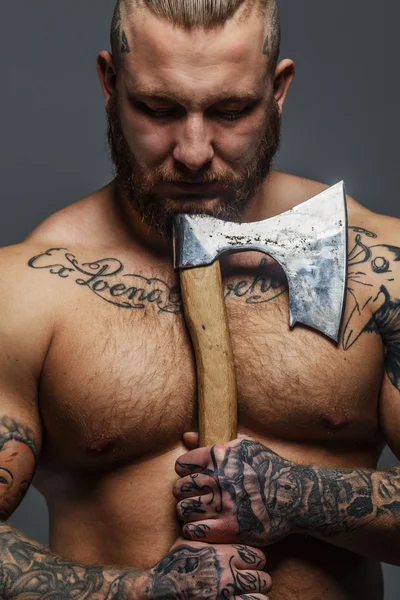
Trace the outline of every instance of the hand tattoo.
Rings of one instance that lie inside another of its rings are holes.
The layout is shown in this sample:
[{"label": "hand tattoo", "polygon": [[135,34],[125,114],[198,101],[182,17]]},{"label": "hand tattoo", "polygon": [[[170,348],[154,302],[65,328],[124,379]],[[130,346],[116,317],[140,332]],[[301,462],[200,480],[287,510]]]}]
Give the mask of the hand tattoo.
[{"label": "hand tattoo", "polygon": [[261,546],[274,543],[293,533],[310,533],[323,537],[336,536],[365,525],[375,518],[384,515],[396,518],[400,517],[400,468],[383,472],[376,472],[360,469],[339,469],[295,464],[282,458],[259,442],[248,439],[235,441],[229,444],[215,446],[209,450],[213,467],[186,476],[176,483],[175,494],[180,501],[178,505],[178,514],[183,521],[190,521],[183,528],[184,536],[190,539],[201,539],[213,543],[232,543],[236,540],[256,546]]}]

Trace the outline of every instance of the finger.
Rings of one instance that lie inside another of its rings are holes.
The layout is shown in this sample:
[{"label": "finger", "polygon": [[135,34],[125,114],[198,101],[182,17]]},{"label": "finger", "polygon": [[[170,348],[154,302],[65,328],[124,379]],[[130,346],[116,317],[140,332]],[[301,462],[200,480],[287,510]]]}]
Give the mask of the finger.
[{"label": "finger", "polygon": [[246,545],[240,544],[233,544],[232,547],[236,552],[236,555],[233,564],[234,567],[238,569],[248,569],[260,571],[264,569],[266,565],[266,557],[262,550],[257,548]]},{"label": "finger", "polygon": [[189,449],[193,449],[198,448],[199,444],[199,434],[195,432],[188,432],[183,435],[183,439],[185,444]]},{"label": "finger", "polygon": [[235,582],[240,591],[246,594],[265,594],[269,592],[272,586],[272,581],[270,576],[266,573],[262,571],[239,570],[235,574]]},{"label": "finger", "polygon": [[217,516],[213,502],[213,495],[207,495],[205,496],[200,496],[196,498],[191,498],[183,500],[176,505],[177,513],[180,520],[188,522],[203,521],[206,519],[212,519]]},{"label": "finger", "polygon": [[174,496],[179,500],[196,496],[208,494],[215,494],[217,488],[217,484],[213,476],[196,473],[186,477],[178,479],[174,485],[173,492]]},{"label": "finger", "polygon": [[228,516],[224,518],[207,518],[189,523],[182,528],[182,533],[185,538],[191,540],[201,540],[208,543],[225,544],[240,543],[240,537],[237,531],[237,525],[232,517],[230,519]]},{"label": "finger", "polygon": [[189,474],[203,471],[208,465],[210,461],[211,446],[207,448],[201,448],[192,450],[178,458],[175,465],[175,469],[177,474],[181,477],[183,477]]}]

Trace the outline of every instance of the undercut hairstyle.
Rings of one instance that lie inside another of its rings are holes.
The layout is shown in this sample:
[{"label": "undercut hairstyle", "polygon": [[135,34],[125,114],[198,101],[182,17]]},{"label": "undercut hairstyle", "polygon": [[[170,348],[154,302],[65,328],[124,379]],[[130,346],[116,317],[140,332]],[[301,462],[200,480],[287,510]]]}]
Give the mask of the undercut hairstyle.
[{"label": "undercut hairstyle", "polygon": [[246,19],[252,9],[256,5],[259,11],[260,18],[264,20],[266,25],[266,35],[264,47],[259,49],[268,57],[268,67],[270,72],[274,72],[279,58],[281,34],[279,12],[276,0],[118,0],[115,9],[111,27],[111,45],[115,63],[118,67],[121,53],[130,51],[123,24],[132,17],[134,11],[146,9],[156,16],[169,22],[187,31],[198,29],[204,29],[208,31],[221,27],[243,7],[242,20]]}]

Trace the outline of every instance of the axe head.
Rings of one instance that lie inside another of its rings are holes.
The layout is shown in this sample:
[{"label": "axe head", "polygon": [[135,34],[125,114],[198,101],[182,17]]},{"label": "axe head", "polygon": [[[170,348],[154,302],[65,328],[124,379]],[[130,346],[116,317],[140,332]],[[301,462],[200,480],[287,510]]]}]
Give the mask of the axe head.
[{"label": "axe head", "polygon": [[300,323],[315,329],[337,342],[339,338],[345,299],[347,267],[347,215],[345,184],[341,182],[322,193],[284,213],[263,221],[250,223],[236,223],[219,220],[207,215],[178,215],[175,220],[174,239],[175,268],[184,269],[209,265],[222,254],[228,252],[259,251],[267,254],[279,263],[286,275],[288,283],[290,311],[290,326]]}]

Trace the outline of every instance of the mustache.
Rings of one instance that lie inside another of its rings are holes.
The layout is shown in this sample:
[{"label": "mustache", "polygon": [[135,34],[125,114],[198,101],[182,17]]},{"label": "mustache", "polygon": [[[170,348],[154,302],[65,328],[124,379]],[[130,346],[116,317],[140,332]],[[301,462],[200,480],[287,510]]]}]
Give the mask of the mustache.
[{"label": "mustache", "polygon": [[187,174],[176,172],[172,173],[163,167],[157,168],[151,173],[151,177],[144,177],[143,186],[144,191],[148,187],[153,187],[154,185],[187,183],[196,184],[209,184],[216,183],[228,187],[235,184],[241,178],[228,171],[206,171],[202,174],[197,174],[195,177],[186,175]]}]

